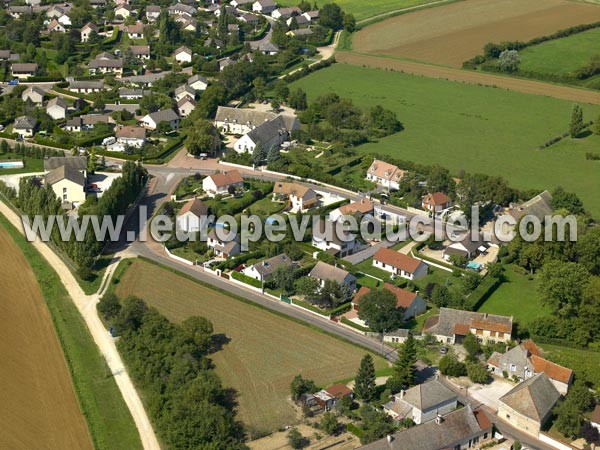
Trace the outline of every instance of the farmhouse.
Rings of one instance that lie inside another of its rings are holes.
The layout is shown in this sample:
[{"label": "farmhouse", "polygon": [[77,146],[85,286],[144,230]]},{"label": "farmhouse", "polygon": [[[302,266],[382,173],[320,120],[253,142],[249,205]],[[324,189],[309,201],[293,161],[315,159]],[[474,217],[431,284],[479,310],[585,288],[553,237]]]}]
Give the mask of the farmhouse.
[{"label": "farmhouse", "polygon": [[356,252],[359,246],[355,236],[351,235],[350,232],[343,230],[339,230],[339,234],[343,234],[343,238],[338,235],[338,231],[336,231],[336,224],[330,221],[321,220],[313,227],[312,244],[315,247],[334,256],[343,257],[350,255]]},{"label": "farmhouse", "polygon": [[12,63],[11,68],[11,73],[13,77],[20,79],[24,79],[35,76],[37,72],[38,68],[37,63]]},{"label": "farmhouse", "polygon": [[288,256],[284,254],[278,255],[257,263],[244,269],[243,273],[248,276],[262,282],[267,281],[276,270],[281,267],[291,269],[294,264]]},{"label": "farmhouse", "polygon": [[72,81],[69,85],[69,91],[77,93],[84,93],[82,94],[101,92],[104,88],[104,81]]},{"label": "farmhouse", "polygon": [[97,34],[99,30],[97,26],[93,23],[89,22],[87,24],[83,26],[80,32],[81,40],[82,43],[88,42],[93,32]]},{"label": "farmhouse", "polygon": [[287,202],[291,211],[296,212],[302,212],[317,206],[318,202],[318,198],[315,191],[307,187],[297,183],[276,182],[273,191],[273,201],[280,202]]},{"label": "farmhouse", "polygon": [[216,228],[214,228],[208,233],[207,242],[207,246],[213,249],[214,255],[226,259],[240,254],[241,250],[239,235],[232,232],[225,232],[225,230],[221,230],[226,236],[220,238],[217,233]]},{"label": "farmhouse", "polygon": [[127,147],[142,148],[146,141],[146,129],[141,127],[133,126],[123,126],[116,131],[116,135],[117,142]]},{"label": "farmhouse", "polygon": [[85,190],[86,178],[82,172],[71,166],[63,165],[48,172],[45,176],[45,185],[51,186],[56,195],[61,201],[63,205],[70,204],[75,207],[81,203],[85,202],[86,198]]},{"label": "farmhouse", "polygon": [[47,114],[55,120],[63,119],[66,117],[66,113],[68,108],[68,104],[62,97],[56,97],[50,100],[49,100],[46,106],[46,110]]},{"label": "farmhouse", "polygon": [[[275,118],[277,114],[270,112],[257,111],[252,109],[242,108],[235,108],[219,106],[216,113],[214,124],[218,130],[226,134],[233,134],[242,135],[247,133],[263,123]],[[189,79],[188,84],[193,85]]]},{"label": "farmhouse", "polygon": [[148,114],[141,119],[142,126],[150,130],[156,130],[160,123],[164,122],[168,124],[171,130],[178,128],[179,124],[179,117],[173,109],[168,109],[164,110],[158,111]]},{"label": "farmhouse", "polygon": [[488,343],[505,343],[511,341],[512,335],[513,317],[459,310],[441,307],[438,315],[430,317],[425,321],[422,332],[431,334],[441,343],[460,344],[468,334],[474,334],[477,338],[479,342]]},{"label": "farmhouse", "polygon": [[466,406],[435,420],[397,432],[384,438],[359,448],[366,450],[404,450],[408,449],[429,450],[452,449],[458,450],[470,448],[475,448],[492,438],[492,423],[484,411],[480,409],[473,411],[471,406]]},{"label": "farmhouse", "polygon": [[[405,290],[397,287],[389,283],[385,283],[383,289],[387,290],[396,296],[397,303],[397,308],[401,308],[403,312],[403,318],[406,320],[410,319],[422,314],[426,311],[426,302],[418,293]],[[363,297],[371,292],[371,288],[364,286],[362,286],[352,300],[352,306],[354,310],[358,311],[362,300],[364,302]]]},{"label": "farmhouse", "polygon": [[417,280],[428,274],[428,265],[422,261],[396,251],[386,248],[380,248],[375,254],[373,258],[373,266],[384,270],[391,273],[392,277],[397,276],[411,280]]},{"label": "farmhouse", "polygon": [[451,200],[445,193],[437,192],[432,194],[428,194],[422,198],[422,208],[428,211],[433,213],[437,213],[448,208],[453,204]]},{"label": "farmhouse", "polygon": [[22,94],[22,99],[25,103],[25,101],[30,101],[35,104],[38,105],[43,103],[44,91],[37,86],[29,86]]},{"label": "farmhouse", "polygon": [[537,437],[542,427],[552,415],[552,410],[560,397],[560,394],[545,373],[542,372],[519,384],[499,399],[498,417],[506,421],[515,427],[531,435]]},{"label": "farmhouse", "polygon": [[380,160],[374,160],[367,172],[366,179],[389,189],[399,189],[399,184],[406,172],[393,165]]},{"label": "farmhouse", "polygon": [[36,130],[37,125],[37,121],[35,118],[27,116],[23,116],[16,118],[13,127],[13,132],[17,134],[21,137],[32,137]]},{"label": "farmhouse", "polygon": [[562,395],[566,394],[572,382],[573,376],[573,370],[558,365],[543,358],[538,348],[531,340],[528,340],[502,354],[495,352],[491,355],[487,362],[488,368],[498,376],[502,376],[506,373],[511,378],[516,376],[521,381],[530,378],[539,373],[544,372]]},{"label": "farmhouse", "polygon": [[524,215],[531,215],[542,221],[546,218],[545,217],[552,214],[553,210],[551,203],[552,201],[552,195],[546,190],[520,205],[512,205],[507,211],[515,220],[517,223]]},{"label": "farmhouse", "polygon": [[411,419],[418,425],[435,420],[439,416],[443,416],[448,414],[457,408],[458,404],[458,397],[454,392],[437,379],[435,379],[415,386],[405,391],[403,390],[396,394],[394,400],[383,405],[384,411],[395,420],[401,420],[407,418]]},{"label": "farmhouse", "polygon": [[311,271],[309,276],[318,280],[321,287],[324,287],[327,280],[332,281],[345,286],[353,293],[356,289],[356,277],[347,271],[343,269],[330,265],[321,261],[319,261]]},{"label": "farmhouse", "polygon": [[174,55],[175,60],[180,64],[189,63],[192,61],[192,52],[188,47],[182,46],[175,50]]},{"label": "farmhouse", "polygon": [[186,232],[199,232],[206,225],[207,217],[209,210],[208,206],[205,203],[198,199],[192,199],[185,203],[183,207],[178,212],[176,216],[176,223],[178,228]]},{"label": "farmhouse", "polygon": [[218,173],[208,176],[202,180],[202,190],[211,197],[228,193],[230,188],[231,187],[237,190],[239,189],[243,189],[243,178],[238,170],[225,171],[227,172]]},{"label": "farmhouse", "polygon": [[374,210],[374,204],[371,200],[367,199],[361,199],[361,200],[350,203],[342,206],[334,210],[329,213],[330,220],[334,222],[338,220],[344,216],[352,216],[360,220],[363,216],[368,215],[372,215]]}]

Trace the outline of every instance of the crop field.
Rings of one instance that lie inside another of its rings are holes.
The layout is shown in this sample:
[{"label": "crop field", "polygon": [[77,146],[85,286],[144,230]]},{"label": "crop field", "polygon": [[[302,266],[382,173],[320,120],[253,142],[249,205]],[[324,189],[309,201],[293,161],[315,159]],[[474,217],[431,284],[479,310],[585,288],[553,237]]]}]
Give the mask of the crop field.
[{"label": "crop field", "polygon": [[32,271],[27,262],[4,228],[0,227],[0,323],[1,330],[0,349],[3,359],[0,368],[0,383],[2,390],[0,405],[0,448],[17,450],[38,448],[51,449],[93,449],[92,442],[75,394],[65,359],[44,300]]},{"label": "crop field", "polygon": [[[577,193],[595,217],[600,217],[600,185],[597,181],[600,171],[599,162],[586,160],[585,153],[594,149],[598,136],[574,140],[569,138],[544,150],[538,150],[539,146],[569,129],[572,102],[536,95],[531,95],[495,88],[467,84],[341,64],[336,64],[293,83],[294,87],[301,87],[308,93],[309,101],[325,93],[334,92],[341,96],[351,98],[358,106],[367,107],[379,104],[394,111],[404,126],[404,131],[358,147],[361,152],[389,155],[397,159],[445,166],[456,174],[461,170],[504,176],[514,188],[544,190],[560,186]],[[600,113],[600,106],[584,105],[584,120],[595,119]]]},{"label": "crop field", "polygon": [[425,61],[436,64],[460,67],[462,63],[476,55],[481,54],[486,43],[513,40],[525,41],[576,25],[600,21],[600,7],[596,5],[562,0],[468,0],[423,10],[387,19],[357,32],[353,39],[353,50],[357,52],[390,56]]},{"label": "crop field", "polygon": [[520,53],[521,61],[520,70],[542,73],[561,74],[566,74],[574,71],[588,64],[593,56],[600,56],[600,29],[594,29],[563,38],[549,41],[524,49]]},{"label": "crop field", "polygon": [[[224,335],[228,341],[221,350],[211,356],[224,385],[236,389],[239,394],[239,417],[251,432],[271,432],[282,426],[296,422],[296,413],[288,400],[290,393],[289,386],[293,377],[298,374],[312,379],[319,385],[324,386],[336,381],[348,379],[354,376],[366,351],[300,324],[228,296],[222,293],[154,265],[141,261],[135,261],[125,272],[116,288],[116,294],[121,297],[132,295],[139,296],[174,322],[180,322],[188,317],[196,315],[207,317],[214,325],[215,333]],[[386,364],[382,358],[376,358],[376,368],[383,368]]]},{"label": "crop field", "polygon": [[[337,0],[336,3],[342,8],[344,12],[352,13],[358,21],[393,11],[417,6],[435,2],[437,0],[373,0],[369,1],[351,0]],[[300,0],[281,0],[276,3],[281,6],[297,6]],[[332,3],[328,0],[319,0],[310,4],[315,3],[320,7],[327,3]]]}]

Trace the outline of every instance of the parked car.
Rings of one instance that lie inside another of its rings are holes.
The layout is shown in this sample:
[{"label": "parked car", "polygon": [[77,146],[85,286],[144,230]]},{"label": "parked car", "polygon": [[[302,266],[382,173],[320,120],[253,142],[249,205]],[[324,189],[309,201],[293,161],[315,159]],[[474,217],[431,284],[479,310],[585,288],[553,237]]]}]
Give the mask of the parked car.
[{"label": "parked car", "polygon": [[15,86],[19,84],[19,80],[17,79],[13,79],[9,81],[8,84],[12,86]]},{"label": "parked car", "polygon": [[443,354],[447,354],[448,350],[448,347],[444,346],[443,345],[440,349],[440,353]]}]

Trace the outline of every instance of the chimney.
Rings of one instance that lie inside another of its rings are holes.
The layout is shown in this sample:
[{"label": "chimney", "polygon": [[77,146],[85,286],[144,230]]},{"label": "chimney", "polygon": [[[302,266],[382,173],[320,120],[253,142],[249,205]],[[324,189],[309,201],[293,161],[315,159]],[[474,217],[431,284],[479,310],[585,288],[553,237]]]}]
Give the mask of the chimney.
[{"label": "chimney", "polygon": [[405,394],[405,390],[403,388],[400,392],[400,399],[403,399]]},{"label": "chimney", "polygon": [[387,435],[387,442],[390,443],[394,440],[393,436],[391,435]]},{"label": "chimney", "polygon": [[435,422],[436,424],[440,425],[444,420],[442,416],[438,414],[436,417]]}]

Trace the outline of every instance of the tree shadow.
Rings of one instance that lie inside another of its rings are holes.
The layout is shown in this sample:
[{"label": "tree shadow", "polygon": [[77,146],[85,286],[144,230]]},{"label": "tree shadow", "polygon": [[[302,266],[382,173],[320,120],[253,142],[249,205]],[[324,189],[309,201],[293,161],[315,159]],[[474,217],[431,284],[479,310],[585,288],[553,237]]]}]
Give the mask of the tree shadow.
[{"label": "tree shadow", "polygon": [[227,337],[225,334],[221,333],[217,334],[215,334],[211,336],[211,340],[210,353],[215,353],[221,350],[226,345],[231,341],[231,338]]}]

